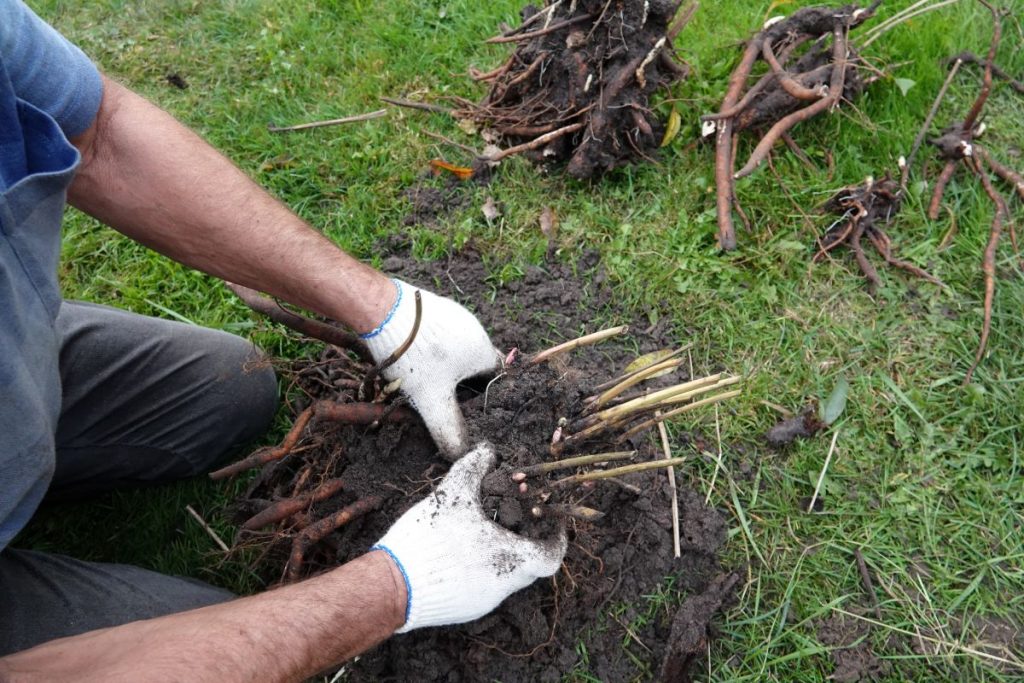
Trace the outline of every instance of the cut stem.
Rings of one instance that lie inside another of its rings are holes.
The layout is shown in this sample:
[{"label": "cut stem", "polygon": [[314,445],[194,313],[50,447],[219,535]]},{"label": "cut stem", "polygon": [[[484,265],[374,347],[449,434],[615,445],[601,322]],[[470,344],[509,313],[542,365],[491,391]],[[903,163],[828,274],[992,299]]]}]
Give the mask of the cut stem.
[{"label": "cut stem", "polygon": [[631,428],[622,434],[616,439],[615,443],[622,443],[632,436],[649,428],[663,421],[707,405],[710,405],[739,396],[742,392],[738,390],[724,392],[710,397],[675,409],[664,413],[660,416],[649,419]]},{"label": "cut stem", "polygon": [[531,509],[531,514],[536,518],[541,518],[549,516],[564,518],[570,518],[589,523],[596,522],[605,517],[605,513],[585,506],[554,504],[536,506]]},{"label": "cut stem", "polygon": [[630,374],[628,378],[597,396],[592,405],[594,409],[601,407],[631,387],[663,371],[674,369],[682,363],[682,358],[672,358],[657,363]]},{"label": "cut stem", "polygon": [[516,472],[528,475],[537,475],[584,465],[592,465],[604,462],[628,459],[636,456],[637,450],[619,451],[574,457],[561,460],[541,463],[521,468]]},{"label": "cut stem", "polygon": [[[590,401],[596,400],[599,393],[603,392],[632,377],[639,373],[644,372],[650,366],[646,366],[623,374],[611,380],[605,382],[593,388],[595,395],[586,399]],[[664,362],[681,354],[691,348],[693,344],[688,344],[674,351],[659,362]]]},{"label": "cut stem", "polygon": [[[680,524],[677,487],[674,468],[670,467],[666,467],[671,492],[673,541],[674,557],[679,558],[681,555],[680,532]],[[658,425],[665,461],[672,460],[671,449],[668,438],[667,429],[662,421]],[[660,417],[660,412],[655,415]]]},{"label": "cut stem", "polygon": [[563,353],[585,346],[596,344],[628,331],[628,324],[609,328],[573,339],[537,353],[528,359],[528,365],[535,365],[549,360]]},{"label": "cut stem", "polygon": [[685,462],[685,456],[670,459],[649,461],[607,470],[594,471],[570,476],[557,480],[551,484],[551,488],[561,488],[586,482],[615,477],[665,467],[671,467]]}]

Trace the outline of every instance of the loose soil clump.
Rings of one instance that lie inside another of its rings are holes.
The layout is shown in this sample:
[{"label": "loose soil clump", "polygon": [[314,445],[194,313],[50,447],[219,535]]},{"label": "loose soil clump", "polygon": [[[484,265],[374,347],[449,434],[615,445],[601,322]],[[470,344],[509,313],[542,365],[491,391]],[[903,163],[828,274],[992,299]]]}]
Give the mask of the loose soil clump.
[{"label": "loose soil clump", "polygon": [[661,0],[614,4],[605,0],[548,1],[542,10],[531,4],[523,8],[521,25],[487,41],[493,43],[515,43],[514,52],[502,65],[486,73],[471,71],[472,78],[490,84],[489,92],[480,104],[467,103],[454,114],[490,128],[507,147],[489,157],[492,162],[521,152],[537,164],[564,164],[567,174],[585,180],[637,160],[650,160],[664,138],[665,126],[649,107],[650,97],[688,74],[688,68],[675,60],[672,43],[697,8],[695,3],[680,11],[682,0]]},{"label": "loose soil clump", "polygon": [[[565,525],[570,547],[560,572],[512,596],[493,613],[471,624],[417,631],[395,637],[347,666],[349,680],[556,681],[579,666],[604,681],[657,677],[663,669],[682,676],[715,632],[710,622],[729,600],[736,581],[721,572],[716,556],[725,538],[724,519],[684,486],[678,490],[681,557],[673,557],[672,492],[663,468],[570,485],[556,483],[563,478],[602,467],[530,470],[583,453],[636,450],[638,462],[662,458],[661,445],[646,434],[626,435],[622,428],[598,432],[583,442],[551,443],[561,416],[566,435],[582,429],[572,418],[594,398],[593,387],[620,372],[639,354],[664,349],[675,341],[665,322],[625,339],[621,336],[546,362],[531,364],[526,356],[495,381],[464,387],[461,399],[473,439],[489,439],[496,447],[500,465],[483,483],[483,506],[497,522],[526,536],[547,537]],[[292,406],[298,417],[291,434],[278,447],[253,453],[249,464],[266,463],[234,510],[243,528],[236,545],[260,551],[256,569],[270,581],[293,581],[355,558],[366,551],[409,508],[437,484],[448,469],[416,416],[392,397],[373,403],[387,388],[352,371],[359,359],[330,345],[318,357],[297,363],[293,381],[301,396]],[[420,262],[399,255],[385,260],[384,269],[409,282],[476,305],[475,311],[500,348],[537,349],[589,327],[595,318],[621,317],[595,256],[586,256],[575,267],[555,262],[528,268],[522,279],[493,289],[479,255],[467,250],[441,262]],[[652,377],[653,391],[679,380]],[[672,620],[670,607],[684,597],[683,605]],[[366,413],[333,419],[338,410]],[[586,649],[585,664],[579,653],[580,642]]]}]

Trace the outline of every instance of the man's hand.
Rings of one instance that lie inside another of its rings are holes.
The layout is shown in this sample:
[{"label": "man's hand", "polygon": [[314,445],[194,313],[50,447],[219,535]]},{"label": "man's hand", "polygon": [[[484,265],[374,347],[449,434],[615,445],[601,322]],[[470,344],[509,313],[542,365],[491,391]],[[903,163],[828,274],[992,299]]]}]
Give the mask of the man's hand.
[{"label": "man's hand", "polygon": [[[474,376],[497,372],[501,364],[501,357],[478,320],[466,309],[450,299],[440,297],[425,290],[420,290],[422,308],[420,326],[411,345],[396,362],[382,372],[387,380],[401,379],[401,388],[423,419],[436,445],[449,459],[463,454],[468,447],[466,428],[456,397],[456,387],[459,382]],[[415,288],[399,280],[394,280],[397,290],[396,303],[375,329],[361,336],[366,342],[375,360],[380,362],[389,357],[409,336],[415,321]]]},{"label": "man's hand", "polygon": [[491,444],[482,443],[454,464],[438,488],[401,517],[372,550],[384,550],[393,559],[405,578],[407,591],[406,621],[398,633],[421,627],[461,623],[481,617],[497,607],[505,598],[541,577],[552,576],[558,569],[568,546],[564,529],[558,537],[541,541],[527,539],[497,525],[484,516],[480,502],[480,484],[486,473],[495,465],[495,454]]}]

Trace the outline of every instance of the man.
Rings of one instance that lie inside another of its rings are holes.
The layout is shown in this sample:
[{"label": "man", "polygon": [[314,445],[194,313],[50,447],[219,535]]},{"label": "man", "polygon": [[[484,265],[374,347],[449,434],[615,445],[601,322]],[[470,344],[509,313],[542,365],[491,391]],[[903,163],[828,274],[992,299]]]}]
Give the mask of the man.
[{"label": "man", "polygon": [[[543,543],[522,539],[483,518],[478,483],[495,461],[492,447],[480,443],[454,466],[436,493],[413,508],[364,557],[306,582],[238,600],[208,586],[125,566],[96,564],[6,547],[44,498],[78,497],[122,485],[165,481],[206,471],[232,446],[262,432],[274,412],[276,385],[269,369],[248,370],[252,346],[232,335],[61,300],[56,280],[60,220],[65,200],[120,231],[189,266],[266,292],[344,323],[362,335],[376,360],[384,359],[407,337],[414,319],[413,288],[353,260],[260,189],[223,157],[157,107],[100,74],[87,58],[17,0],[0,0],[0,498],[0,653],[0,680],[291,680],[303,678],[355,655],[400,630],[466,621],[489,612],[512,592],[556,571],[565,552],[565,536]],[[385,374],[400,384],[443,452],[459,455],[470,449],[455,396],[455,384],[468,377],[497,370],[501,360],[478,321],[456,302],[423,291],[421,325],[412,347]]]}]

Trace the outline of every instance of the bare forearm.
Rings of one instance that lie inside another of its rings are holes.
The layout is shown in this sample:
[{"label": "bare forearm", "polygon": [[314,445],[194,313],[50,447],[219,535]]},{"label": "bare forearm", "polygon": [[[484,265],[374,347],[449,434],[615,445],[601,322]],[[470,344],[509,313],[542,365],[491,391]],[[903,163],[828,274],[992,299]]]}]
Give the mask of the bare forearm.
[{"label": "bare forearm", "polygon": [[92,632],[48,643],[0,660],[0,681],[49,681],[58,680],[99,681],[143,680],[158,681],[298,681],[346,660],[389,637],[405,620],[405,586],[400,574],[383,552],[373,552],[320,577],[262,594],[196,610]]},{"label": "bare forearm", "polygon": [[221,154],[156,106],[107,78],[104,96],[95,124],[75,142],[83,152],[83,163],[68,196],[74,205],[120,231],[170,257],[204,272],[267,292],[299,306],[345,322],[358,331],[368,331],[382,318],[394,299],[395,289],[382,274],[348,256],[254,183]]}]

